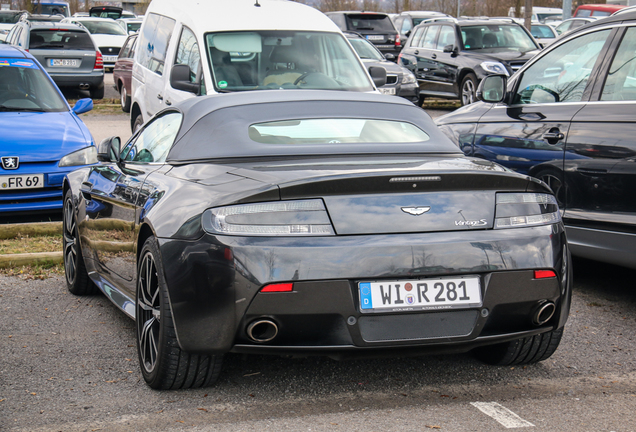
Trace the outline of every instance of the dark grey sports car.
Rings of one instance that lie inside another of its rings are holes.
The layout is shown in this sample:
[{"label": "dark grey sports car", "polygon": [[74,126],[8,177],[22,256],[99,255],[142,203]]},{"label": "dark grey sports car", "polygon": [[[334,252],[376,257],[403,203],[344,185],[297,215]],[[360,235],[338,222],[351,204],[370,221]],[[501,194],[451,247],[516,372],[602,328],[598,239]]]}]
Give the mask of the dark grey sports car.
[{"label": "dark grey sports car", "polygon": [[558,347],[571,301],[571,269],[564,230],[555,197],[544,183],[487,161],[467,158],[437,128],[425,112],[403,99],[383,95],[299,90],[239,93],[195,98],[159,113],[123,146],[116,137],[99,144],[99,164],[70,173],[65,181],[64,242],[66,279],[73,295],[93,294],[98,288],[136,322],[139,358],[144,379],[153,388],[172,389],[209,385],[217,379],[224,353],[318,354],[339,357],[359,355],[412,354],[473,351],[485,362],[502,365],[531,363],[547,359]]}]

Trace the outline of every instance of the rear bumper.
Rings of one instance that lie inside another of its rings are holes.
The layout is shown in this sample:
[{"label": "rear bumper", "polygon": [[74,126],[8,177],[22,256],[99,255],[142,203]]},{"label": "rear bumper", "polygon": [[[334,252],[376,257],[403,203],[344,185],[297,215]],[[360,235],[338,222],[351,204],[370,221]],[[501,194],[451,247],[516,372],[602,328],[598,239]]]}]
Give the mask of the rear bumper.
[{"label": "rear bumper", "polygon": [[[506,341],[562,327],[567,319],[571,297],[565,234],[561,224],[533,228],[399,235],[339,236],[308,239],[280,238],[204,237],[196,242],[162,239],[160,243],[173,315],[181,348],[190,352],[291,352],[328,354],[391,350],[408,350],[435,352],[461,352],[482,345]],[[475,274],[480,277],[483,302],[481,306],[467,309],[365,313],[360,308],[358,282],[373,280],[407,280]],[[279,334],[268,343],[256,343],[247,336],[246,327],[257,319],[269,319],[278,325]],[[545,301],[555,302],[556,312],[549,321],[539,326],[533,324],[531,317],[540,303]],[[286,293],[258,293],[262,286],[277,282],[293,282],[294,290]],[[534,279],[533,269],[553,269],[558,277],[549,279]]]},{"label": "rear bumper", "polygon": [[80,74],[54,73],[49,72],[49,74],[56,84],[60,87],[68,87],[79,88],[80,84],[88,84],[92,88],[102,88],[104,85],[104,76],[103,71],[90,72],[92,73]]}]

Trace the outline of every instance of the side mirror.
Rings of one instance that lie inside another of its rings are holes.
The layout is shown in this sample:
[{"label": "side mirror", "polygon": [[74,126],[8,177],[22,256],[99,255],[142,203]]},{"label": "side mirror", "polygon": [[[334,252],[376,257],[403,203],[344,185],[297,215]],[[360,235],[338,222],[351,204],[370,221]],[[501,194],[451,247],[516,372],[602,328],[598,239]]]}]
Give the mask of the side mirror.
[{"label": "side mirror", "polygon": [[198,94],[200,91],[200,84],[191,82],[190,79],[191,74],[191,70],[189,66],[185,64],[178,64],[173,66],[170,77],[170,82],[171,86],[175,89],[193,93]]},{"label": "side mirror", "polygon": [[97,158],[99,162],[119,162],[119,155],[121,151],[121,141],[119,137],[109,137],[102,140],[98,146],[97,151]]},{"label": "side mirror", "polygon": [[376,87],[381,87],[385,85],[387,81],[386,74],[386,69],[382,67],[377,67],[371,66],[368,70],[371,77]]},{"label": "side mirror", "polygon": [[386,60],[393,61],[395,61],[395,55],[391,53],[386,53],[384,56]]},{"label": "side mirror", "polygon": [[458,48],[453,45],[454,44],[450,44],[445,46],[444,45],[443,52],[446,53],[450,53],[453,55],[457,55],[458,53]]},{"label": "side mirror", "polygon": [[78,114],[78,115],[92,110],[93,108],[93,100],[89,98],[85,98],[78,100],[72,109],[74,113]]},{"label": "side mirror", "polygon": [[507,77],[504,75],[489,75],[482,80],[478,87],[476,94],[477,99],[489,103],[498,103],[503,101],[505,97],[507,84]]}]

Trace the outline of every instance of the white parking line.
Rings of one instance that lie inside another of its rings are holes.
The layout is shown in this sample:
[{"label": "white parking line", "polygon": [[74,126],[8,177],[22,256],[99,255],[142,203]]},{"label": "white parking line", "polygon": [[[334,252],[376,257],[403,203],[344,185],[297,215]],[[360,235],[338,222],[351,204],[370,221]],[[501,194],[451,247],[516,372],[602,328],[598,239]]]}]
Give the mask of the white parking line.
[{"label": "white parking line", "polygon": [[491,417],[502,425],[507,428],[534,427],[535,425],[521,418],[516,414],[503,406],[495,402],[472,402],[471,404],[485,414]]}]

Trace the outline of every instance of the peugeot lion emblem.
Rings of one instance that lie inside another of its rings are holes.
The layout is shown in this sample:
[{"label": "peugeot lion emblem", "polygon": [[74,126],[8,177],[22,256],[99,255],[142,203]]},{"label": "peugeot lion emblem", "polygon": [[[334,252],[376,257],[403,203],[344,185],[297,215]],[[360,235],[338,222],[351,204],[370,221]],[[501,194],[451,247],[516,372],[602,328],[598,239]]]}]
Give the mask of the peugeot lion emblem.
[{"label": "peugeot lion emblem", "polygon": [[2,157],[1,159],[2,163],[2,167],[7,170],[11,170],[18,169],[19,165],[19,158],[17,157]]},{"label": "peugeot lion emblem", "polygon": [[429,211],[431,207],[429,206],[424,206],[422,207],[401,207],[401,210],[406,213],[416,216],[423,214]]}]

